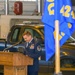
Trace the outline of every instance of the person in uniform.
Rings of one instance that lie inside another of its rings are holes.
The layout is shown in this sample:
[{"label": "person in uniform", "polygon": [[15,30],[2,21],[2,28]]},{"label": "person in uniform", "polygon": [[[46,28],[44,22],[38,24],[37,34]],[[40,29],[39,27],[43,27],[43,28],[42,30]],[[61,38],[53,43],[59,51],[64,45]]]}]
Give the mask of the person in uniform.
[{"label": "person in uniform", "polygon": [[37,40],[39,39],[34,39],[32,35],[29,31],[25,31],[23,34],[23,38],[25,42],[24,47],[25,45],[24,53],[25,55],[30,57],[33,58],[33,65],[29,65],[28,68],[28,75],[38,75],[39,67],[39,60],[38,59],[41,55],[41,50],[40,41]]}]

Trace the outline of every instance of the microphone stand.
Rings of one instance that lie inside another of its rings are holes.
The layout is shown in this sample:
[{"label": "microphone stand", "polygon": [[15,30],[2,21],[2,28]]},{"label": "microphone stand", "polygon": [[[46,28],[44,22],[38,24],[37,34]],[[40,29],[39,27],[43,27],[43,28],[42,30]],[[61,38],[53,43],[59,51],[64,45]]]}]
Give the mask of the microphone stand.
[{"label": "microphone stand", "polygon": [[9,50],[6,50],[13,47],[21,43],[22,42],[18,42],[4,49],[3,52],[9,52]]}]

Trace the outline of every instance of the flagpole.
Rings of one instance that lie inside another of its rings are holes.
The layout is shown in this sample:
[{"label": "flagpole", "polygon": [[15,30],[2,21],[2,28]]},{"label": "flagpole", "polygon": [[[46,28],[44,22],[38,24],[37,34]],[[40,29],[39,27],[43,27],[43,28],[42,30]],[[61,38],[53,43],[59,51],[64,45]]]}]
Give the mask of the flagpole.
[{"label": "flagpole", "polygon": [[53,75],[62,75],[61,71],[60,70],[60,51],[59,38],[59,20],[55,20],[55,34],[56,38],[55,39],[55,74]]}]

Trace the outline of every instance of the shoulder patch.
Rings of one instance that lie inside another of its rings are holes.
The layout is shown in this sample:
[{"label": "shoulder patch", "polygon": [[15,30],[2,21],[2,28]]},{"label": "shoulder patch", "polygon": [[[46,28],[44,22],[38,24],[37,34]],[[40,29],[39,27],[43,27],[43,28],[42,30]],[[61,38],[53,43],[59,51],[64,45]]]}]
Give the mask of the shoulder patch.
[{"label": "shoulder patch", "polygon": [[40,51],[41,51],[41,46],[37,46],[37,50]]}]

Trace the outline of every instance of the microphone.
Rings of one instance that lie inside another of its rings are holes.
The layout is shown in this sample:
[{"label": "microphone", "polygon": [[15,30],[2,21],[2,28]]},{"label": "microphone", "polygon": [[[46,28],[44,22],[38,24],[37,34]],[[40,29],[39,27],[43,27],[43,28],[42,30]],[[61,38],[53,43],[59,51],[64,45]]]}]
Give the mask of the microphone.
[{"label": "microphone", "polygon": [[7,52],[5,51],[9,52],[9,50],[6,50],[13,47],[23,42],[21,41],[19,42],[18,42],[4,49],[3,52]]}]

